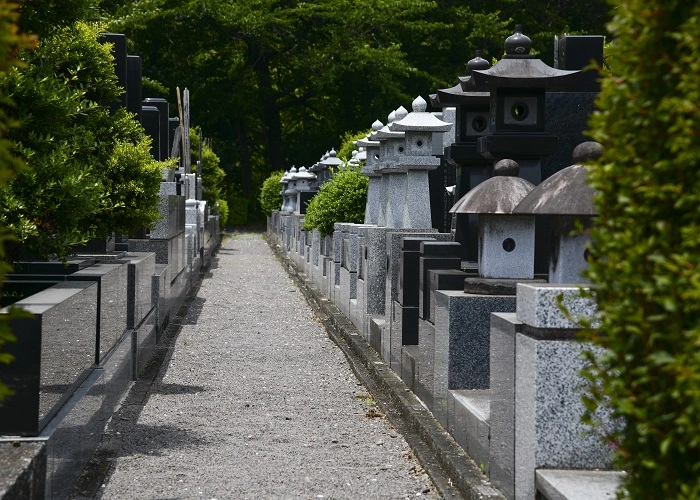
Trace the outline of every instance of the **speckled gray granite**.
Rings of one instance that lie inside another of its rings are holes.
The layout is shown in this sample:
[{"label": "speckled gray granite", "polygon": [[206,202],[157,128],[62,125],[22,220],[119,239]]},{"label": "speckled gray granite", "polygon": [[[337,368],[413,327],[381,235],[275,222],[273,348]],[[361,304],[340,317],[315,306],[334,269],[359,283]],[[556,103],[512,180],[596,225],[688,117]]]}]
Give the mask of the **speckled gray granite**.
[{"label": "speckled gray granite", "polygon": [[[582,354],[584,350],[591,349],[600,354],[600,350],[576,341],[556,341],[538,340],[516,332],[515,341],[516,364],[515,373],[515,486],[516,498],[533,498],[535,493],[534,472],[537,468],[593,469],[610,467],[612,450],[592,429],[580,421],[585,409],[580,398],[585,381],[579,373],[585,365]],[[606,429],[614,425],[607,410],[599,411],[596,415]]]},{"label": "speckled gray granite", "polygon": [[402,437],[395,432],[385,418],[367,418],[377,410],[350,369],[341,351],[331,342],[296,287],[258,234],[244,234],[225,240],[213,267],[182,323],[171,360],[153,386],[152,393],[121,442],[121,449],[113,465],[113,473],[101,490],[100,498],[409,498],[433,488]]},{"label": "speckled gray granite", "polygon": [[582,286],[573,284],[532,284],[518,283],[517,288],[516,311],[517,319],[527,325],[537,328],[547,329],[578,328],[577,324],[564,314],[559,305],[559,299],[573,319],[584,318],[596,322],[597,307],[593,299],[581,297],[581,290]]},{"label": "speckled gray granite", "polygon": [[547,469],[541,469],[536,472],[536,482],[538,490],[546,500],[611,500],[617,498],[616,492],[625,474],[617,471],[582,471]]}]

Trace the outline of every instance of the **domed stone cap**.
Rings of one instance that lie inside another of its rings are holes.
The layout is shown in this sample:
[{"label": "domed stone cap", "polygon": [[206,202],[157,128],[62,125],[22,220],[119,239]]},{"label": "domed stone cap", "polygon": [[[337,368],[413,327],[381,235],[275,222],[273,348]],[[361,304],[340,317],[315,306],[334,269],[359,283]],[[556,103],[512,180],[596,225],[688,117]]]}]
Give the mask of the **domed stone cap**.
[{"label": "domed stone cap", "polygon": [[593,141],[587,141],[576,146],[572,154],[573,163],[577,165],[584,165],[591,160],[597,160],[603,153],[603,144]]},{"label": "domed stone cap", "polygon": [[333,149],[331,149],[328,154],[327,158],[323,160],[323,164],[331,168],[340,166],[343,163],[341,159],[337,158],[337,152]]},{"label": "domed stone cap", "polygon": [[602,145],[594,142],[586,142],[576,147],[573,156],[576,164],[563,169],[551,176],[536,187],[516,208],[514,213],[531,214],[564,215],[592,216],[597,215],[597,210],[593,202],[594,191],[587,182],[588,167],[579,164],[598,157],[602,154]]},{"label": "domed stone cap", "polygon": [[384,125],[381,121],[377,120],[375,120],[371,127],[372,131],[367,137],[367,139],[372,140],[376,140],[375,138],[378,131],[380,131],[384,126]]},{"label": "domed stone cap", "polygon": [[529,55],[532,45],[531,39],[525,35],[522,34],[522,25],[516,25],[514,34],[510,36],[505,40],[504,47],[507,56],[511,55],[520,56]]},{"label": "domed stone cap", "polygon": [[497,214],[511,214],[518,205],[535,187],[531,182],[515,176],[519,170],[519,166],[515,161],[506,159],[498,162],[494,168],[494,176],[478,185],[467,193],[450,209],[450,213]]},{"label": "domed stone cap", "polygon": [[289,180],[297,180],[298,178],[298,171],[294,165],[290,170],[289,173]]},{"label": "domed stone cap", "polygon": [[379,140],[393,138],[402,138],[406,135],[402,132],[392,131],[391,126],[395,121],[403,119],[408,113],[406,109],[402,106],[401,106],[390,113],[388,117],[388,123],[379,130],[372,134],[372,139]]},{"label": "domed stone cap", "polygon": [[278,183],[281,184],[286,184],[289,182],[289,178],[290,172],[288,171],[284,173],[284,174]]},{"label": "domed stone cap", "polygon": [[316,179],[316,175],[308,171],[305,167],[301,167],[296,175],[297,180],[298,179]]},{"label": "domed stone cap", "polygon": [[444,121],[440,120],[431,113],[427,111],[427,102],[419,95],[412,103],[413,112],[409,113],[403,118],[396,121],[389,125],[390,131],[407,131],[430,132],[446,132],[452,128],[452,124]]},{"label": "domed stone cap", "polygon": [[476,56],[467,63],[467,67],[470,74],[474,70],[485,70],[491,67],[490,63],[485,59],[482,58],[482,53],[481,49],[476,51]]}]

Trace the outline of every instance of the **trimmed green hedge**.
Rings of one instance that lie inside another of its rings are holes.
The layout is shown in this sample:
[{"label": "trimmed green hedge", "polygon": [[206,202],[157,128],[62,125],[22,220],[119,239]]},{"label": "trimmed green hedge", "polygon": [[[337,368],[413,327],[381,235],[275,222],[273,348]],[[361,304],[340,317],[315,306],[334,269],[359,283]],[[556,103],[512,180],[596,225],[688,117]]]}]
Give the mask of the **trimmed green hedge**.
[{"label": "trimmed green hedge", "polygon": [[355,223],[364,223],[364,218],[368,187],[368,178],[360,173],[360,167],[348,168],[334,172],[332,178],[320,188],[319,192],[312,198],[307,207],[304,225],[304,230],[309,231],[316,228],[324,235],[332,234],[334,230],[334,223],[340,222]]},{"label": "trimmed green hedge", "polygon": [[266,216],[273,210],[278,210],[281,208],[283,199],[280,193],[281,189],[281,185],[279,183],[284,174],[282,170],[274,172],[263,182],[259,198],[261,207]]},{"label": "trimmed green hedge", "polygon": [[700,57],[697,49],[700,32],[700,3],[686,0],[614,0],[614,19],[610,26],[617,38],[609,48],[612,74],[604,80],[598,103],[599,111],[590,119],[591,136],[605,146],[604,155],[591,170],[590,183],[597,191],[596,204],[600,214],[592,231],[591,261],[588,276],[593,282],[592,293],[600,308],[602,325],[598,330],[586,330],[586,337],[607,350],[585,373],[591,382],[591,392],[584,400],[590,411],[607,402],[627,426],[610,438],[618,450],[619,465],[628,472],[624,485],[626,498],[700,498]]}]

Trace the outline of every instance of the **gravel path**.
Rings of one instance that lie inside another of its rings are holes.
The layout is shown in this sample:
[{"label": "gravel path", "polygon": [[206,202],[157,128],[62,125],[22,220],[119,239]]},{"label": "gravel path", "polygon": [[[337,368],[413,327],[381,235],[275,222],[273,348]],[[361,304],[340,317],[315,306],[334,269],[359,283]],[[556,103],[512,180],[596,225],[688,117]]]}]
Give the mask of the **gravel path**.
[{"label": "gravel path", "polygon": [[353,374],[340,350],[329,340],[307,303],[259,234],[235,234],[223,242],[210,276],[204,279],[177,338],[174,351],[162,379],[158,378],[136,421],[119,440],[121,447],[98,497],[106,499],[237,498],[412,498],[417,496],[437,498],[432,485],[402,437],[397,434]]}]

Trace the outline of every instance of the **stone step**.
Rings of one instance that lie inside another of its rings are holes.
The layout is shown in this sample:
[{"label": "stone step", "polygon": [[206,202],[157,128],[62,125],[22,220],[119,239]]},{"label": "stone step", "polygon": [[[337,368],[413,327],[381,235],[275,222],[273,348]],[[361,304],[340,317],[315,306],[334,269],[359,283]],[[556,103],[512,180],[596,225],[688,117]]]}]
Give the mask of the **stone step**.
[{"label": "stone step", "polygon": [[625,473],[617,471],[540,469],[536,471],[536,487],[539,494],[544,500],[606,500],[616,498],[616,491]]}]

